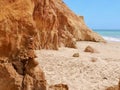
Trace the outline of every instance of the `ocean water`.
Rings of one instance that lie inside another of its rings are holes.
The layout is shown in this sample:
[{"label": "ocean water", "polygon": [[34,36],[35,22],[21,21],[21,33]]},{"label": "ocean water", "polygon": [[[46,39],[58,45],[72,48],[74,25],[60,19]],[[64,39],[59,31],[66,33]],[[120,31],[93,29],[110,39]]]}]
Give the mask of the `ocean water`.
[{"label": "ocean water", "polygon": [[110,41],[120,42],[120,30],[114,30],[116,29],[111,30],[103,29],[94,29],[96,30],[92,30],[94,31],[101,35],[105,40]]}]

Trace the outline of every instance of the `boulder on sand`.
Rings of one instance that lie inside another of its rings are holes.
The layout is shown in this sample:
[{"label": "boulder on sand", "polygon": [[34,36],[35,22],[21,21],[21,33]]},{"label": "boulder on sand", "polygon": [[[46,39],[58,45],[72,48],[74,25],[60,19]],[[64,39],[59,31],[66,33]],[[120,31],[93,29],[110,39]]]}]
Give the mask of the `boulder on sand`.
[{"label": "boulder on sand", "polygon": [[98,53],[98,51],[92,47],[91,46],[87,46],[84,51],[84,52],[97,53]]}]

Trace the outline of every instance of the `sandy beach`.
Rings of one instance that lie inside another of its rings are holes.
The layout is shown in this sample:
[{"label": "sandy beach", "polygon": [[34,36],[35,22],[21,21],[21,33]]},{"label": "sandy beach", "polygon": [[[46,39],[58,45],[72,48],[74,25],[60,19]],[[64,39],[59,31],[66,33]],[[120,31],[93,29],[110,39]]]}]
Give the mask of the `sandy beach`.
[{"label": "sandy beach", "polygon": [[[104,90],[108,87],[115,85],[117,85],[120,77],[120,42],[112,42],[102,43],[90,42],[80,41],[82,42],[77,42],[77,49],[61,47],[58,51],[54,50],[40,50],[36,51],[37,57],[38,57],[37,60],[39,60],[40,64],[40,65],[45,73],[45,76],[47,81],[49,85],[52,85],[62,83],[67,84],[69,88],[69,90]],[[92,47],[96,50],[98,51],[98,53],[94,53],[84,52],[84,50],[88,45]],[[74,52],[75,53],[79,53],[80,56],[78,57],[73,57]]]}]

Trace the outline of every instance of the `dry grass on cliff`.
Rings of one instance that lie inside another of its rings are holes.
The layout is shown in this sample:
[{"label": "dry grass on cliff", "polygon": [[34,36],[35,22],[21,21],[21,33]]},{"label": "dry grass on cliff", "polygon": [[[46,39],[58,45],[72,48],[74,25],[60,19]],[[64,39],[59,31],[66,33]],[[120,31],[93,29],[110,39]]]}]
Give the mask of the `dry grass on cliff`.
[{"label": "dry grass on cliff", "polygon": [[[106,88],[113,85],[117,85],[118,81],[120,77],[120,43],[111,42],[109,43],[104,43],[86,42],[78,42],[77,45],[78,49],[66,48],[60,48],[59,51],[51,50],[44,50],[36,51],[38,58],[37,58],[39,61],[42,68],[45,73],[45,74],[48,84],[52,85],[55,84],[63,83],[68,85],[69,89],[70,90],[105,90],[105,88]],[[95,48],[100,53],[92,53],[84,52],[84,49],[89,45]],[[74,53],[78,53],[81,55],[78,57],[72,57]]]}]

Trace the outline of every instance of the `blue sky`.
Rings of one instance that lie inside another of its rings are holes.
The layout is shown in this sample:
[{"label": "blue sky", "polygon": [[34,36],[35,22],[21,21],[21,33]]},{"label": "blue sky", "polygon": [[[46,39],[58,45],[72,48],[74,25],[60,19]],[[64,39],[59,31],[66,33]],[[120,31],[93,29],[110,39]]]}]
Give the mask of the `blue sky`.
[{"label": "blue sky", "polygon": [[85,19],[86,24],[91,28],[94,29],[120,29],[120,0],[63,0],[68,6],[69,8],[77,14],[79,15],[83,15]]}]

